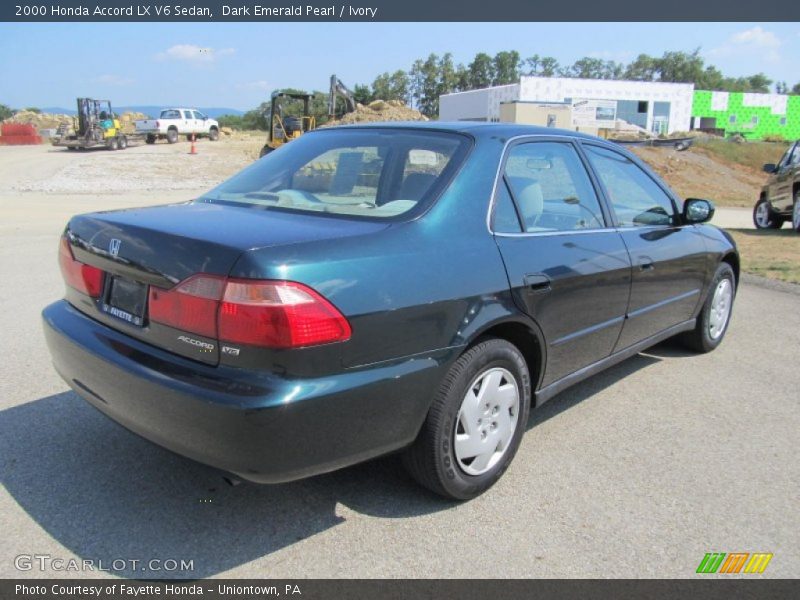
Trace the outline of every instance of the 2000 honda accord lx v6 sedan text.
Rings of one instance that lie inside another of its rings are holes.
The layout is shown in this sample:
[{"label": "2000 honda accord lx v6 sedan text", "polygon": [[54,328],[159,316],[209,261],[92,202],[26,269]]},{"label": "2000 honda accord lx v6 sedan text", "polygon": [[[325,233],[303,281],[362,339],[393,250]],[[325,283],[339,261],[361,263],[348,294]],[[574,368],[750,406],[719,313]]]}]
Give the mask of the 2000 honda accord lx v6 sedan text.
[{"label": "2000 honda accord lx v6 sedan text", "polygon": [[692,199],[683,203],[635,157],[617,145],[571,132],[518,125],[454,124],[356,126],[315,131],[275,151],[195,201],[182,204],[87,214],[71,218],[60,244],[60,263],[67,286],[66,297],[43,310],[46,336],[57,372],[88,402],[135,433],[183,455],[258,482],[281,482],[328,471],[402,449],[407,467],[422,484],[445,496],[466,500],[486,490],[504,473],[519,446],[530,410],[568,386],[666,338],[680,334],[699,352],[715,349],[727,331],[740,263],[733,241],[721,230],[704,224],[714,213],[709,201]]}]

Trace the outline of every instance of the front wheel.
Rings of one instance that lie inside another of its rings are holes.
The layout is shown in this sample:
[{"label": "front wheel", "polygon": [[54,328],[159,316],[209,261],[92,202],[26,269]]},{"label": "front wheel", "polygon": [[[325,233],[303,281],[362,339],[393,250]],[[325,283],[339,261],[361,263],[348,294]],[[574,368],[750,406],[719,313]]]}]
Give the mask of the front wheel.
[{"label": "front wheel", "polygon": [[110,150],[114,151],[118,149],[119,147],[119,141],[117,137],[113,137],[107,141],[107,148]]},{"label": "front wheel", "polygon": [[173,144],[177,142],[178,140],[178,134],[177,130],[173,129],[169,129],[166,135],[169,144]]},{"label": "front wheel", "polygon": [[731,266],[723,261],[718,267],[709,289],[708,295],[698,316],[695,329],[683,335],[681,339],[687,347],[698,352],[705,353],[712,351],[721,343],[727,330],[731,315],[736,289],[735,275]]},{"label": "front wheel", "polygon": [[121,135],[118,139],[118,145],[119,149],[126,149],[128,146],[127,136]]},{"label": "front wheel", "polygon": [[795,232],[800,233],[800,189],[794,193],[792,216],[792,227]]},{"label": "front wheel", "polygon": [[774,214],[768,201],[762,196],[755,205],[753,212],[753,220],[754,224],[757,229],[779,229],[782,225],[784,221]]},{"label": "front wheel", "polygon": [[208,136],[210,141],[217,141],[219,138],[219,131],[217,128],[213,127],[209,130],[209,132]]},{"label": "front wheel", "polygon": [[425,422],[416,440],[405,452],[403,458],[406,468],[419,483],[438,494],[455,500],[467,500],[476,497],[491,487],[503,474],[515,456],[527,423],[531,394],[530,376],[525,359],[515,345],[501,339],[490,339],[476,345],[460,357],[447,373],[434,399]]}]

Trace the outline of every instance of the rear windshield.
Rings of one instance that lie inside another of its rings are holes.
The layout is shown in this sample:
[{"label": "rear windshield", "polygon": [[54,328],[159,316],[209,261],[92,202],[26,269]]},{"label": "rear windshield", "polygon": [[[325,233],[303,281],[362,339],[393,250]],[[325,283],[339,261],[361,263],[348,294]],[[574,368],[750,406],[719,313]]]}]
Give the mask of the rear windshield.
[{"label": "rear windshield", "polygon": [[286,143],[203,196],[200,201],[242,204],[272,209],[382,218],[397,217],[429,201],[439,193],[463,160],[469,145],[467,137],[450,133],[377,128],[367,129],[316,131]]}]

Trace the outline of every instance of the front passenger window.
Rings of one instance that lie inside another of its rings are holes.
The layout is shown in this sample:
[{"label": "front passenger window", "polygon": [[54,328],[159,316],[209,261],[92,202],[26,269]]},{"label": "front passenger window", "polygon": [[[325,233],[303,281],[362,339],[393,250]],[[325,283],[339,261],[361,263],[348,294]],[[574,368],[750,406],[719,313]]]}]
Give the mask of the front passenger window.
[{"label": "front passenger window", "polygon": [[605,187],[611,203],[621,226],[648,226],[677,224],[677,215],[672,200],[654,180],[630,159],[618,152],[592,145],[585,145],[588,157],[597,174]]}]

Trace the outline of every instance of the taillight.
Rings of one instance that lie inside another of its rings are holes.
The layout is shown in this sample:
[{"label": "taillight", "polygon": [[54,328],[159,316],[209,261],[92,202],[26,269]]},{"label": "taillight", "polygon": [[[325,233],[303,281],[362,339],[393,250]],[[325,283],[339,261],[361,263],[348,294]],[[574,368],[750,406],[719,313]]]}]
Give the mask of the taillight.
[{"label": "taillight", "polygon": [[150,320],[183,330],[212,338],[217,338],[217,313],[225,282],[224,278],[205,275],[195,275],[185,280],[170,290],[164,290],[150,286],[148,307]]},{"label": "taillight", "polygon": [[103,276],[103,271],[93,266],[82,263],[76,260],[72,252],[68,241],[66,237],[62,237],[59,248],[59,263],[63,277],[67,285],[91,297],[96,298],[100,296],[102,292]]},{"label": "taillight", "polygon": [[282,281],[259,281],[240,279],[231,279],[227,282],[219,313],[219,339],[228,342],[279,348],[302,347],[348,340],[351,334],[351,329],[345,317],[328,301],[310,288],[299,283]]},{"label": "taillight", "polygon": [[209,275],[194,275],[169,290],[150,287],[148,308],[150,320],[182,330],[226,342],[285,349],[317,345],[348,340],[351,335],[351,328],[345,317],[329,302],[311,288],[295,282],[236,279],[226,279]]}]

